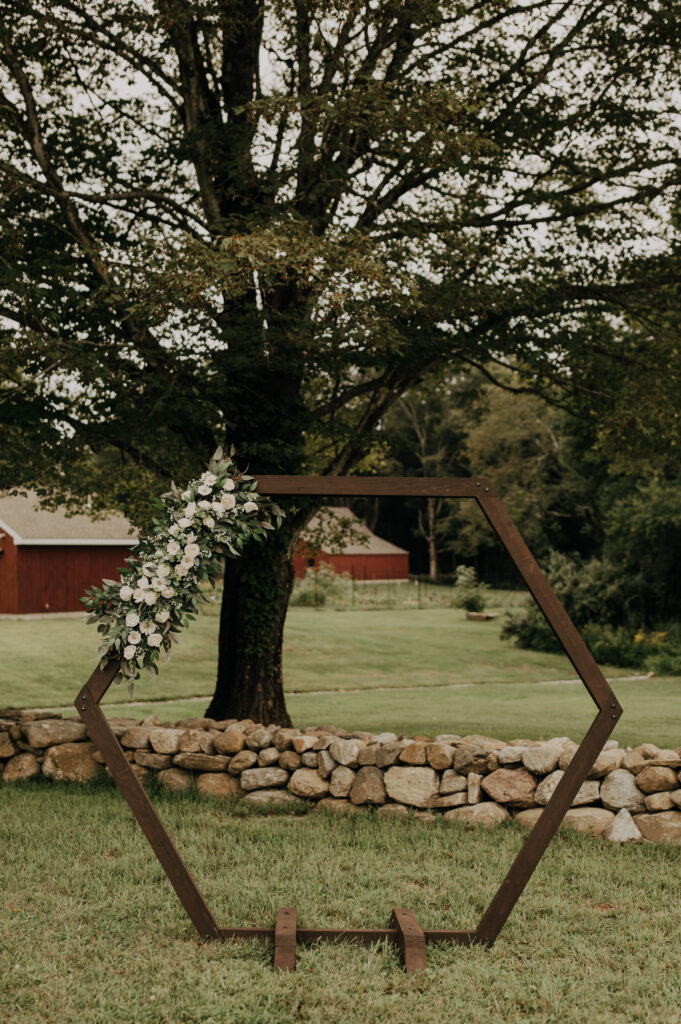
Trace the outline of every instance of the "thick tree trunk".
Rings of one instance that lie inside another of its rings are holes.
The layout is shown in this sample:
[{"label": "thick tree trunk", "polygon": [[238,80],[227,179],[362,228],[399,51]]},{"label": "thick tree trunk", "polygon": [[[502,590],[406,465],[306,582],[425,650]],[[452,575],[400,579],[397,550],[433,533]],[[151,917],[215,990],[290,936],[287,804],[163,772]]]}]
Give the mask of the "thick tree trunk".
[{"label": "thick tree trunk", "polygon": [[283,686],[282,656],[284,624],[294,576],[293,565],[285,538],[271,534],[266,544],[250,546],[241,558],[227,560],[221,612],[216,690],[205,715],[219,720],[227,718],[251,718],[255,721],[290,726],[291,722],[286,707]]},{"label": "thick tree trunk", "polygon": [[282,665],[283,633],[288,604],[294,581],[293,552],[301,529],[308,517],[308,513],[299,513],[285,521],[280,530],[270,533],[264,544],[252,543],[239,559],[227,559],[221,612],[216,690],[205,716],[219,720],[227,718],[249,719],[266,724],[292,725],[285,703]]}]

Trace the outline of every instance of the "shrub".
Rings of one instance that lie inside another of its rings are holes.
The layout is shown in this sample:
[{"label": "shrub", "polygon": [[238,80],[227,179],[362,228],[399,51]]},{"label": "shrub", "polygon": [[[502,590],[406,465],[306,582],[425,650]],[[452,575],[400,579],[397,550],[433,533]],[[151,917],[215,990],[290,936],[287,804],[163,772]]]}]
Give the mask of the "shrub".
[{"label": "shrub", "polygon": [[640,668],[659,674],[675,675],[681,673],[681,627],[677,624],[670,625],[667,629],[651,630],[647,631],[640,629],[636,631],[624,626],[619,627],[603,626],[592,623],[584,627],[583,634],[596,660],[619,666]]},{"label": "shrub", "polygon": [[476,612],[483,611],[487,603],[487,585],[479,582],[474,567],[460,566],[457,570],[454,588],[454,605],[467,611]]},{"label": "shrub", "polygon": [[[642,669],[660,674],[681,674],[681,625],[677,623],[652,629],[631,621],[628,598],[630,577],[617,571],[611,562],[595,559],[585,562],[554,551],[548,561],[547,576],[555,592],[587,643],[597,661],[617,666]],[[531,604],[514,615],[509,615],[502,628],[501,638],[512,640],[518,647],[546,652],[560,652],[562,648],[536,605]]]},{"label": "shrub", "polygon": [[663,647],[656,653],[648,658],[645,665],[645,668],[657,675],[674,675],[681,676],[681,643],[676,645]]},{"label": "shrub", "polygon": [[[681,675],[681,625],[674,624],[665,629],[653,630],[633,629],[627,626],[615,626],[590,622],[581,625],[581,633],[596,661],[604,664],[648,671],[663,675]],[[502,638],[513,640],[517,646],[545,652],[560,652],[562,648],[538,609],[533,606],[524,615],[509,619],[502,629]]]},{"label": "shrub", "polygon": [[542,614],[534,604],[530,604],[527,608],[516,613],[509,613],[502,626],[501,635],[502,639],[511,641],[520,648],[552,653],[562,651],[561,646]]},{"label": "shrub", "polygon": [[[592,623],[614,624],[622,621],[623,584],[614,567],[610,563],[594,558],[586,561],[554,551],[548,557],[546,575],[557,596],[575,625],[581,629]],[[510,615],[502,628],[502,638],[512,640],[520,647],[549,652],[556,652],[562,649],[542,614],[533,602],[514,615]]]},{"label": "shrub", "polygon": [[342,598],[351,580],[350,575],[346,572],[340,575],[327,563],[322,562],[317,568],[308,568],[303,579],[296,583],[289,604],[296,606],[316,607],[323,606],[328,598]]},{"label": "shrub", "polygon": [[644,669],[648,656],[654,651],[654,634],[647,636],[641,631],[635,633],[627,627],[616,627],[594,623],[589,623],[582,628],[582,634],[594,657],[598,661],[617,666]]},{"label": "shrub", "polygon": [[289,603],[291,606],[312,607],[323,605],[326,598],[324,594],[316,591],[313,582],[311,586],[307,586],[307,573],[312,570],[307,570],[305,580],[295,586]]}]

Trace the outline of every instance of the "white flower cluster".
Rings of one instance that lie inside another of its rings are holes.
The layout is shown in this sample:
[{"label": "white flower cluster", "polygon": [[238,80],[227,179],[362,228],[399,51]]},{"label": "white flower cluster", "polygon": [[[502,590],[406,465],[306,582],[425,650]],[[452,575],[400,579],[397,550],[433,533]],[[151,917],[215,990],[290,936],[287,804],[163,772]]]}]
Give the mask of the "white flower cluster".
[{"label": "white flower cluster", "polygon": [[220,448],[211,461],[209,469],[180,493],[175,487],[158,502],[160,515],[154,520],[155,530],[150,536],[142,539],[118,582],[104,580],[104,588],[91,588],[83,599],[103,636],[100,653],[102,667],[114,657],[120,661],[120,678],[136,679],[142,666],[157,672],[157,661],[161,650],[169,653],[173,638],[192,619],[202,597],[201,584],[213,585],[221,571],[220,554],[224,551],[234,557],[240,555],[246,543],[253,537],[264,537],[265,531],[273,529],[272,514],[278,526],[283,515],[279,508],[257,494],[257,484],[252,478],[239,474],[231,458],[223,458]]}]

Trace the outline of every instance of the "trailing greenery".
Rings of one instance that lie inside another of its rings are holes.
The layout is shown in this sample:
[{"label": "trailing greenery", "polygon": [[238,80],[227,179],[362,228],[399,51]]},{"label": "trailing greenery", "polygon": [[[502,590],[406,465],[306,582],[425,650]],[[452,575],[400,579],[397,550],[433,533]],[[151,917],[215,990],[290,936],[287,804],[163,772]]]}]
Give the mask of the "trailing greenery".
[{"label": "trailing greenery", "polygon": [[214,586],[223,571],[222,556],[239,558],[250,539],[260,543],[274,527],[271,515],[279,527],[284,514],[270,499],[264,499],[257,493],[257,481],[239,472],[233,461],[233,451],[225,458],[220,447],[214,454],[207,471],[180,491],[173,482],[170,492],[155,501],[156,513],[150,534],[141,538],[118,581],[105,580],[103,587],[93,586],[82,599],[90,613],[88,623],[95,623],[103,638],[99,649],[101,669],[114,657],[121,663],[114,681],[139,679],[141,667],[157,673],[161,651],[170,656],[174,635],[187,627],[198,611],[200,601],[205,600],[204,588]]}]

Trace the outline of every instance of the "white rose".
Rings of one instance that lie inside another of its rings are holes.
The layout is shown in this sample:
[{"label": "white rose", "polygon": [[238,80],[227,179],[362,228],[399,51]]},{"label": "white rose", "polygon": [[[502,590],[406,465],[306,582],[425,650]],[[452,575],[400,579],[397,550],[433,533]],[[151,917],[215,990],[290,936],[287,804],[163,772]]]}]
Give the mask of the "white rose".
[{"label": "white rose", "polygon": [[125,621],[126,626],[131,627],[136,627],[139,623],[139,616],[135,612],[131,612],[127,614]]},{"label": "white rose", "polygon": [[157,632],[153,632],[147,637],[147,642],[150,647],[160,647],[162,640],[162,635]]},{"label": "white rose", "polygon": [[186,564],[178,564],[175,569],[175,575],[180,578],[185,577],[188,573],[189,570]]},{"label": "white rose", "polygon": [[206,500],[198,501],[198,508],[204,510],[211,510],[211,502]]},{"label": "white rose", "polygon": [[196,511],[196,505],[193,501],[187,504],[184,510],[184,516],[190,519],[195,515]]},{"label": "white rose", "polygon": [[176,536],[179,531],[179,526],[175,523],[173,523],[169,528],[168,532],[173,536]]},{"label": "white rose", "polygon": [[217,481],[217,477],[213,474],[207,471],[202,474],[201,479],[204,483],[212,487]]},{"label": "white rose", "polygon": [[148,589],[150,585],[150,581],[146,576],[142,575],[137,581],[137,587],[143,589]]},{"label": "white rose", "polygon": [[183,517],[178,521],[178,525],[183,529],[185,529],[192,525],[192,519],[187,518]]},{"label": "white rose", "polygon": [[142,602],[144,599],[145,591],[141,588],[136,588],[133,592],[132,597],[135,602],[138,603]]},{"label": "white rose", "polygon": [[257,510],[258,507],[256,503],[252,501],[248,501],[243,505],[243,510],[246,514]]},{"label": "white rose", "polygon": [[175,595],[175,591],[170,587],[165,587],[161,594],[165,598],[171,598]]},{"label": "white rose", "polygon": [[212,530],[215,525],[215,520],[212,516],[209,516],[205,517],[204,522],[205,526]]},{"label": "white rose", "polygon": [[213,501],[210,506],[213,511],[219,516],[223,513],[224,509],[222,503],[218,501]]},{"label": "white rose", "polygon": [[187,568],[188,570],[194,567],[195,560],[192,556],[186,555],[181,559],[181,565]]},{"label": "white rose", "polygon": [[144,593],[144,603],[150,606],[156,603],[158,596],[158,594],[150,590]]},{"label": "white rose", "polygon": [[137,654],[137,647],[130,645],[124,648],[123,654],[123,658],[128,661],[131,661],[136,658]]},{"label": "white rose", "polygon": [[222,508],[225,510],[229,510],[234,508],[236,504],[236,500],[233,494],[226,494],[222,496],[221,501]]},{"label": "white rose", "polygon": [[140,625],[140,630],[143,634],[147,635],[155,630],[155,626],[152,620],[145,620],[145,622]]},{"label": "white rose", "polygon": [[158,566],[157,573],[157,577],[161,579],[170,576],[170,568],[167,564],[163,563]]},{"label": "white rose", "polygon": [[167,622],[170,616],[170,612],[166,609],[161,609],[156,613],[155,618],[156,622],[163,624],[163,623]]},{"label": "white rose", "polygon": [[194,543],[190,543],[185,545],[184,552],[185,556],[196,558],[200,553],[201,549],[199,545]]},{"label": "white rose", "polygon": [[162,590],[165,584],[164,580],[163,580],[158,577],[154,577],[152,581],[152,588],[157,592]]},{"label": "white rose", "polygon": [[198,493],[205,496],[211,493],[212,487],[206,484],[201,484],[197,489]]},{"label": "white rose", "polygon": [[224,491],[229,492],[234,490],[235,486],[234,482],[231,478],[227,478],[223,483],[222,487]]},{"label": "white rose", "polygon": [[179,553],[180,549],[180,544],[175,540],[171,540],[166,547],[167,552],[172,555]]},{"label": "white rose", "polygon": [[128,635],[127,639],[127,643],[131,645],[137,645],[141,642],[142,638],[141,633],[136,630],[131,630]]},{"label": "white rose", "polygon": [[120,599],[127,602],[133,597],[133,589],[127,584],[120,587],[119,593]]}]

